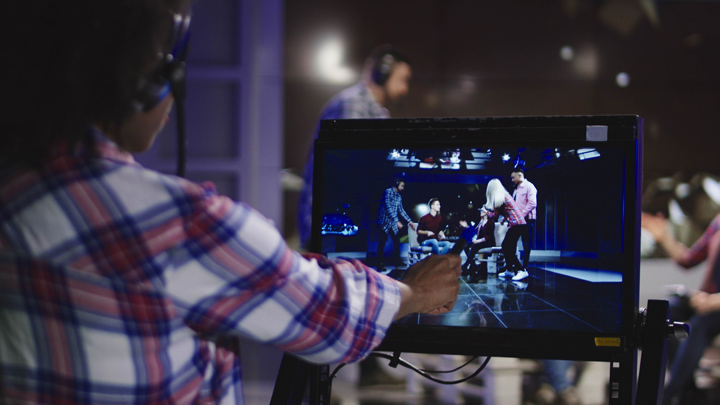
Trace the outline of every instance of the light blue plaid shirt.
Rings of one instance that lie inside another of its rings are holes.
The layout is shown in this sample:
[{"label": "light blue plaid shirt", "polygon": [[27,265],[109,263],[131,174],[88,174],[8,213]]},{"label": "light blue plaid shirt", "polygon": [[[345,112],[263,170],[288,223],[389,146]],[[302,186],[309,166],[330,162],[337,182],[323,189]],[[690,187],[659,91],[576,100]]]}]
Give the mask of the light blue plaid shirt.
[{"label": "light blue plaid shirt", "polygon": [[[364,83],[360,82],[340,92],[329,101],[323,109],[319,120],[332,119],[373,119],[390,117],[389,111],[377,102],[368,87]],[[310,239],[312,215],[313,171],[314,149],[311,147],[304,173],[305,186],[302,191],[300,198],[298,210],[298,225],[302,245],[306,247]],[[317,137],[318,124],[315,137]]]}]

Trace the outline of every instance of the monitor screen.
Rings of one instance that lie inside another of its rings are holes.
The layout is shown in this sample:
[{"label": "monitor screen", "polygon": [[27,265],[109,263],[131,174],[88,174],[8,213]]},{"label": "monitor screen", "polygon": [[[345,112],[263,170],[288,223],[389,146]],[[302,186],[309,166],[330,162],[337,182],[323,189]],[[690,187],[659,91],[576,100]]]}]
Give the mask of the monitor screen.
[{"label": "monitor screen", "polygon": [[[354,258],[400,281],[409,267],[430,254],[442,254],[461,240],[468,242],[461,254],[464,268],[459,297],[452,311],[442,315],[413,314],[396,321],[379,349],[391,351],[579,359],[611,361],[629,350],[637,311],[639,215],[642,144],[642,120],[636,116],[600,116],[592,117],[513,117],[440,119],[338,120],[323,121],[315,152],[312,250],[333,257]],[[511,210],[502,208],[487,191],[489,184],[495,190],[504,188],[512,199],[535,188],[535,209],[518,222]],[[395,217],[388,218],[388,205],[394,205]]]}]

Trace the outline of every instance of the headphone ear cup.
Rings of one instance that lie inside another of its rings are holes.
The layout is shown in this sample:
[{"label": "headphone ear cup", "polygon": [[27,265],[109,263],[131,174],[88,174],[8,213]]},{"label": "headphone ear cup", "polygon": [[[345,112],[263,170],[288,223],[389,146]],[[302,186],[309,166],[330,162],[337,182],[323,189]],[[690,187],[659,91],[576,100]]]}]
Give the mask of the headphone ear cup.
[{"label": "headphone ear cup", "polygon": [[170,92],[170,83],[164,76],[156,75],[155,75],[142,78],[135,95],[135,100],[138,110],[145,111],[149,111],[162,101]]},{"label": "headphone ear cup", "polygon": [[172,91],[176,98],[184,97],[185,69],[185,62],[188,49],[190,16],[174,14],[172,30],[169,40],[168,53],[163,55],[159,65],[152,73],[141,79],[136,91],[135,100],[140,110],[148,111],[158,104]]},{"label": "headphone ear cup", "polygon": [[395,62],[394,57],[390,54],[385,54],[378,58],[373,69],[372,75],[372,79],[377,85],[384,86],[392,72]]}]

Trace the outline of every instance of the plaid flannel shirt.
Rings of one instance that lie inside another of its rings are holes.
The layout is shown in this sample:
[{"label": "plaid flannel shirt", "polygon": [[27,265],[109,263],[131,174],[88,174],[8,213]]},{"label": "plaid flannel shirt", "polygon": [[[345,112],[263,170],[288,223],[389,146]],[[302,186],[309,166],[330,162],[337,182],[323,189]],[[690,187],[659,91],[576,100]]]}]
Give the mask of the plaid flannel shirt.
[{"label": "plaid flannel shirt", "polygon": [[407,223],[411,222],[411,219],[402,206],[402,198],[399,192],[395,191],[392,187],[385,190],[379,211],[378,221],[384,231],[388,234],[398,234],[399,230],[397,223],[401,216]]},{"label": "plaid flannel shirt", "polygon": [[58,152],[39,170],[7,170],[0,172],[0,395],[9,402],[62,403],[242,403],[240,360],[232,345],[241,336],[267,343],[315,362],[326,363],[357,360],[368,354],[381,340],[399,307],[399,290],[396,282],[371,270],[357,261],[334,261],[315,255],[305,258],[289,249],[273,225],[253,209],[216,194],[210,184],[201,185],[145,169],[100,134],[95,132],[97,157],[92,157],[82,149]]},{"label": "plaid flannel shirt", "polygon": [[[379,119],[390,118],[389,111],[376,101],[369,88],[364,82],[360,82],[343,90],[332,98],[325,106],[320,114],[319,121],[330,119]],[[298,209],[298,225],[302,245],[307,245],[310,240],[312,213],[314,148],[312,144],[303,174],[305,186],[301,192]],[[319,129],[319,122],[315,134],[316,140]]]},{"label": "plaid flannel shirt", "polygon": [[504,220],[508,222],[509,226],[522,225],[527,224],[521,213],[514,199],[507,193],[505,192],[504,203],[493,212],[488,212],[488,218],[496,219],[500,216],[504,216]]}]

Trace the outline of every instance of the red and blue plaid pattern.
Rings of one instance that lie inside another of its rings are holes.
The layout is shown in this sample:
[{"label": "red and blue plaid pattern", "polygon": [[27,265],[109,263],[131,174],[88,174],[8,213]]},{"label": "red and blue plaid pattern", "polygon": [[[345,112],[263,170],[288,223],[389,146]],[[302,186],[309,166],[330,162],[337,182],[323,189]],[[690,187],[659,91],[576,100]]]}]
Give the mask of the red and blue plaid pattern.
[{"label": "red and blue plaid pattern", "polygon": [[717,215],[708,226],[701,237],[689,249],[684,256],[678,259],[678,263],[684,267],[689,268],[696,266],[707,259],[711,242],[714,236],[720,229],[720,215]]},{"label": "red and blue plaid pattern", "polygon": [[508,222],[509,226],[522,225],[527,224],[521,213],[514,199],[507,193],[505,192],[504,203],[493,212],[488,212],[488,218],[496,219],[501,216],[504,216],[504,221]]},{"label": "red and blue plaid pattern", "polygon": [[5,398],[36,402],[73,403],[242,402],[239,357],[220,342],[240,336],[271,344],[315,362],[326,363],[361,359],[381,341],[399,306],[399,291],[396,282],[371,270],[356,261],[331,260],[318,256],[303,257],[289,249],[273,225],[251,208],[217,195],[209,184],[201,185],[143,168],[103,136],[96,133],[98,157],[92,157],[80,148],[71,153],[60,151],[41,170],[0,171],[0,350],[0,389]]}]

